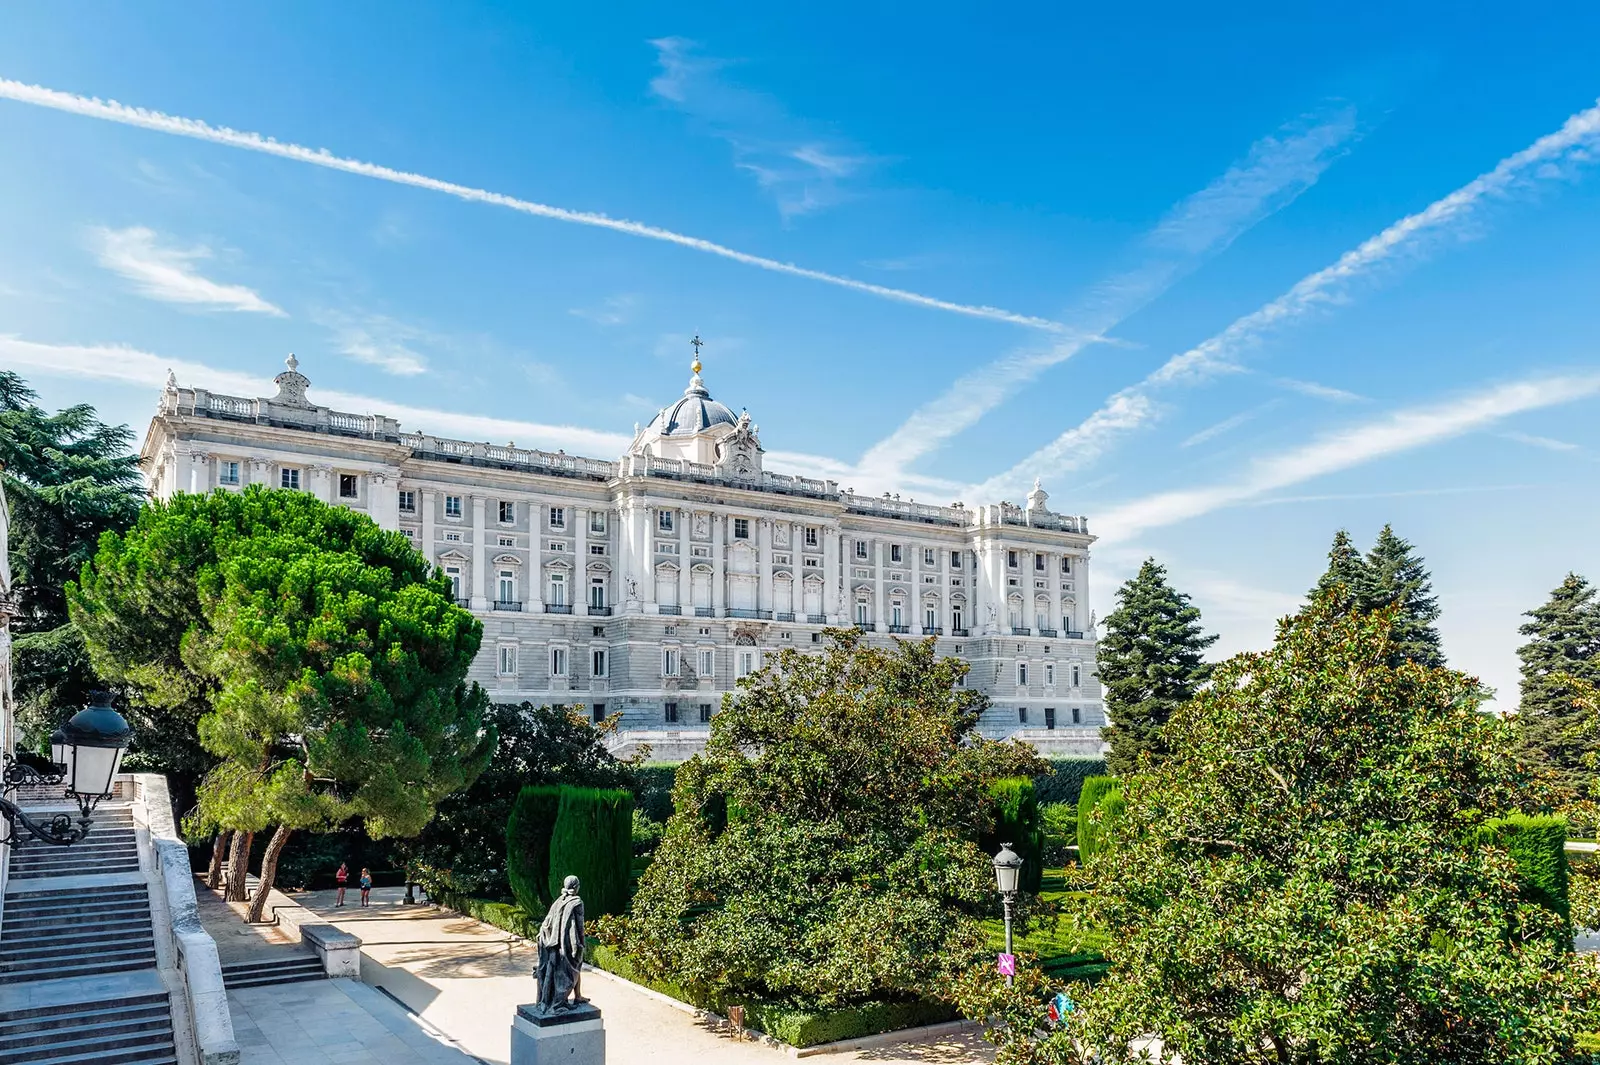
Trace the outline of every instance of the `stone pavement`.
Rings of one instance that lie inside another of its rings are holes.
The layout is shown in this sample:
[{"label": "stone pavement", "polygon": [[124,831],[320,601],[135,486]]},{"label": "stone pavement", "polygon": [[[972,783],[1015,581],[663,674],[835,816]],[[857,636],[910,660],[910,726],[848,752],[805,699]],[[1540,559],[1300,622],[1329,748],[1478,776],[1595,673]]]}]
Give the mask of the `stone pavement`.
[{"label": "stone pavement", "polygon": [[[247,904],[225,902],[221,891],[208,888],[202,875],[196,874],[195,893],[199,918],[204,929],[216,942],[219,958],[223,965],[265,961],[286,957],[315,956],[310,948],[302,945],[296,929],[270,924],[249,924],[244,920]],[[289,902],[275,889],[269,896],[269,902]]]},{"label": "stone pavement", "polygon": [[[471,1054],[493,1065],[508,1065],[510,1023],[518,1004],[533,1001],[535,987],[531,974],[536,952],[530,944],[491,926],[428,905],[402,906],[403,889],[374,889],[372,908],[332,908],[333,891],[298,894],[292,897],[338,927],[362,938],[362,982],[385,989]],[[756,1042],[736,1040],[677,1008],[602,973],[584,972],[583,991],[604,1013],[609,1065],[775,1065],[790,1060],[784,1052]],[[890,1065],[963,1065],[994,1060],[992,1052],[977,1033],[970,1030],[944,1038],[826,1056],[827,1063],[868,1061]]]},{"label": "stone pavement", "polygon": [[351,979],[309,981],[238,989],[227,994],[243,1065],[479,1065],[445,1037],[425,1026],[377,990]]}]

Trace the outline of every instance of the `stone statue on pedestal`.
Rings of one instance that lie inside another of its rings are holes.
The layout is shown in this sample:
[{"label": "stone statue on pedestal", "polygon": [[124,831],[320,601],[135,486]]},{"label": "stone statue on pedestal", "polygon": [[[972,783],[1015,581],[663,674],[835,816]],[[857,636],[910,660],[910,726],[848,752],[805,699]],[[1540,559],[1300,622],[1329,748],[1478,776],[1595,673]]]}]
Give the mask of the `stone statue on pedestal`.
[{"label": "stone statue on pedestal", "polygon": [[587,1001],[579,993],[585,941],[585,916],[583,902],[579,896],[580,882],[578,877],[569,875],[565,879],[562,893],[551,906],[541,925],[538,940],[538,967],[536,974],[538,989],[536,1008],[545,1013],[565,1011]]}]

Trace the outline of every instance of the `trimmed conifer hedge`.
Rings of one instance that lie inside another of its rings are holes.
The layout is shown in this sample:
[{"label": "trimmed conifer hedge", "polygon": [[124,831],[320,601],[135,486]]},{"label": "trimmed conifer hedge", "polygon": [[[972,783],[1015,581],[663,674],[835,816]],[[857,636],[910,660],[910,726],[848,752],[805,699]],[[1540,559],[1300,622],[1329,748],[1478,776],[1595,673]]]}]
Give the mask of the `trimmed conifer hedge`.
[{"label": "trimmed conifer hedge", "polygon": [[997,802],[996,822],[993,833],[980,839],[980,846],[989,854],[997,853],[1001,844],[1008,843],[1024,861],[1020,882],[1021,889],[1034,894],[1040,890],[1044,865],[1045,834],[1040,821],[1040,814],[1033,781],[1025,777],[999,779],[990,785],[989,793]]},{"label": "trimmed conifer hedge", "polygon": [[1091,777],[1105,775],[1106,767],[1104,758],[1062,757],[1047,758],[1052,770],[1034,778],[1036,798],[1041,805],[1056,803],[1078,804],[1083,784]]},{"label": "trimmed conifer hedge", "polygon": [[1571,914],[1568,894],[1569,872],[1565,846],[1567,839],[1567,824],[1563,818],[1514,814],[1506,818],[1491,820],[1483,826],[1482,835],[1485,841],[1507,850],[1517,866],[1523,897],[1558,914],[1570,928]]},{"label": "trimmed conifer hedge", "polygon": [[[1111,820],[1122,812],[1121,782],[1113,776],[1091,776],[1084,781],[1079,800],[1078,830],[1079,862],[1085,864],[1103,848]],[[1096,808],[1105,806],[1098,823],[1092,816]]]},{"label": "trimmed conifer hedge", "polygon": [[634,769],[637,808],[652,821],[665,824],[674,812],[672,797],[678,765],[674,763],[646,763]]},{"label": "trimmed conifer hedge", "polygon": [[632,834],[633,794],[627,790],[563,787],[548,850],[548,887],[550,899],[560,894],[565,876],[578,875],[587,918],[626,912],[632,891]]},{"label": "trimmed conifer hedge", "polygon": [[560,806],[562,788],[557,785],[530,785],[520,790],[506,825],[508,879],[518,905],[528,914],[544,915],[553,897],[549,890],[551,841]]}]

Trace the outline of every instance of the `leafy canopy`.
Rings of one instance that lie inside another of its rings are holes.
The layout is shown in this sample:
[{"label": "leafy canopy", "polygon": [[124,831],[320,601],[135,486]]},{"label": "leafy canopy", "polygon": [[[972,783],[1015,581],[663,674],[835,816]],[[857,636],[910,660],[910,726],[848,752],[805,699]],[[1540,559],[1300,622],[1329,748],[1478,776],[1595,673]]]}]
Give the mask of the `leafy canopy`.
[{"label": "leafy canopy", "polygon": [[1136,575],[1118,589],[1116,609],[1105,618],[1106,634],[1098,646],[1098,672],[1111,725],[1102,734],[1109,747],[1105,765],[1116,776],[1134,771],[1142,754],[1158,760],[1168,754],[1159,730],[1175,710],[1189,700],[1205,681],[1210,669],[1202,655],[1219,637],[1202,633],[1199,609],[1167,582],[1166,568],[1147,558]]},{"label": "leafy canopy", "polygon": [[606,934],[648,974],[721,995],[731,993],[811,1005],[834,1005],[946,993],[951,977],[982,951],[984,939],[976,918],[993,908],[993,867],[975,842],[994,818],[989,786],[999,778],[1037,775],[1045,767],[1025,745],[981,740],[974,731],[987,700],[959,684],[967,663],[936,656],[930,641],[869,648],[854,631],[829,630],[826,648],[812,655],[785,648],[774,663],[745,679],[714,720],[706,750],[679,768],[667,833],[639,885],[629,917],[606,925]]},{"label": "leafy canopy", "polygon": [[1391,526],[1385,525],[1365,558],[1358,553],[1345,529],[1337,532],[1329,552],[1329,566],[1312,590],[1310,600],[1326,602],[1334,612],[1369,612],[1394,608],[1391,627],[1391,652],[1395,661],[1412,660],[1427,666],[1442,666],[1444,660],[1435,623],[1440,614],[1437,598],[1432,593],[1431,578],[1414,545],[1395,534]]},{"label": "leafy canopy", "polygon": [[1526,776],[1514,755],[1511,725],[1478,711],[1479,686],[1466,675],[1395,658],[1396,608],[1374,614],[1346,614],[1336,602],[1320,601],[1282,624],[1270,651],[1237,656],[1218,667],[1209,688],[1176,714],[1166,730],[1172,757],[1125,781],[1126,807],[1112,828],[1114,843],[1088,866],[1098,881],[1091,908],[1109,932],[1110,975],[1094,989],[1080,989],[1068,1027],[1041,1040],[1013,1039],[1006,1060],[1077,1061],[1092,1047],[1104,1062],[1134,1061],[1151,1034],[1168,1061],[1211,1062],[1555,1062],[1571,1050],[1576,1032],[1594,1026],[1600,981],[1593,960],[1562,949],[1563,918],[1520,896],[1516,862],[1482,832],[1488,819],[1513,812],[1525,796]]}]

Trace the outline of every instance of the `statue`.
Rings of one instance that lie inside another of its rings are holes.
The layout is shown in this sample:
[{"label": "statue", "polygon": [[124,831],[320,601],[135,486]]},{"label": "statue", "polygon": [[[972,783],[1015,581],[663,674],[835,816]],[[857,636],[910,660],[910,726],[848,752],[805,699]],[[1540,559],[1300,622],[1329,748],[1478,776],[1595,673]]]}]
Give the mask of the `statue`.
[{"label": "statue", "polygon": [[538,938],[538,966],[536,973],[538,992],[536,1007],[542,1013],[562,1012],[587,1001],[580,994],[580,981],[585,941],[585,922],[583,902],[579,896],[580,878],[570,875],[565,878],[562,894],[554,901],[541,925]]},{"label": "statue", "polygon": [[639,597],[637,580],[631,576],[626,579],[626,599],[631,602],[638,601]]}]

